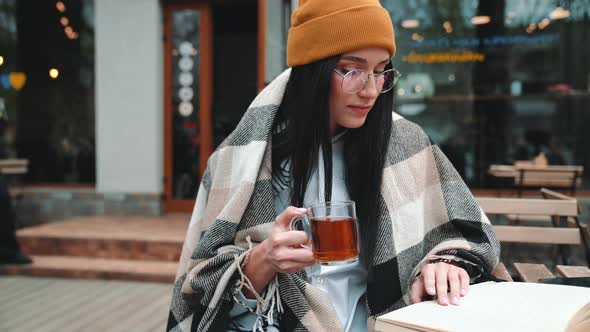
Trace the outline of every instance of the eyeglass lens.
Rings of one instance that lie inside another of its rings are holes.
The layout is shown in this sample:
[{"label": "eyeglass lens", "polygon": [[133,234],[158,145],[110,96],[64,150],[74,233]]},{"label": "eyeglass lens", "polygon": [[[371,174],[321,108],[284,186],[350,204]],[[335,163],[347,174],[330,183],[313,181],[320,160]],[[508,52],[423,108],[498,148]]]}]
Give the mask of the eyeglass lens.
[{"label": "eyeglass lens", "polygon": [[[349,92],[357,92],[361,90],[368,84],[369,76],[368,72],[357,70],[352,70],[345,75],[343,79],[342,85],[345,90]],[[395,70],[388,70],[378,75],[369,75],[374,77],[376,87],[381,93],[389,91],[393,87],[396,82],[399,75]]]}]

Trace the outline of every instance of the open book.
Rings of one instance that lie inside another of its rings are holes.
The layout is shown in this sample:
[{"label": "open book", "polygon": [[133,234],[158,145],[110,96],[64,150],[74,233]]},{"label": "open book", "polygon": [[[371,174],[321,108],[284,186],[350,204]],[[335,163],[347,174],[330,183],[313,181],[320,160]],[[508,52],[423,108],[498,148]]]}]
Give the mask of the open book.
[{"label": "open book", "polygon": [[375,326],[376,331],[387,332],[399,332],[418,331],[435,332],[446,331],[471,332],[475,331],[482,332],[515,331],[554,332],[558,331],[571,332],[590,332],[590,288],[570,286],[533,283],[509,282],[496,283],[488,282],[471,286],[467,295],[461,299],[461,306],[443,306],[433,301],[429,301],[416,304],[385,314],[377,318]]}]

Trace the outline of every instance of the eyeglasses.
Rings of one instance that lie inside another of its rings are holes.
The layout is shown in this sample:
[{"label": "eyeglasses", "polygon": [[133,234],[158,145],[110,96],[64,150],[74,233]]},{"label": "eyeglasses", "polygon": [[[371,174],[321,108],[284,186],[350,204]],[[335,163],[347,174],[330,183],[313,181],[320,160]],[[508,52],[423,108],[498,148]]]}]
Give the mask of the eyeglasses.
[{"label": "eyeglasses", "polygon": [[342,79],[341,86],[343,90],[349,93],[355,93],[364,89],[369,81],[369,76],[372,76],[375,80],[376,89],[381,93],[385,93],[392,89],[402,75],[395,69],[389,69],[377,74],[368,72],[364,70],[355,69],[343,72],[335,68],[334,70]]}]

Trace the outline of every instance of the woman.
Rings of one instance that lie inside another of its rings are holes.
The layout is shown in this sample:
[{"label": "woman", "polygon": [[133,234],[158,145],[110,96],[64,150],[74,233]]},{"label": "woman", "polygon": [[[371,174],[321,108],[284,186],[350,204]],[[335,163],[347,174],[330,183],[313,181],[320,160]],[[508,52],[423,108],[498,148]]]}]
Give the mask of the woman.
[{"label": "woman", "polygon": [[[459,305],[461,296],[466,296],[469,283],[487,277],[497,262],[499,247],[489,223],[459,176],[442,153],[416,125],[392,113],[393,89],[397,74],[390,62],[395,53],[394,31],[389,15],[376,0],[302,0],[293,15],[288,42],[287,61],[291,69],[279,76],[252,103],[239,125],[210,158],[202,181],[184,246],[172,302],[168,331],[264,330],[356,331],[369,329],[373,317],[434,295],[441,305]],[[306,207],[318,202],[351,199],[356,202],[361,238],[361,254],[358,263],[339,267],[317,267],[312,252],[298,245],[308,242],[304,232],[289,230],[289,222],[295,215],[307,213]]]}]

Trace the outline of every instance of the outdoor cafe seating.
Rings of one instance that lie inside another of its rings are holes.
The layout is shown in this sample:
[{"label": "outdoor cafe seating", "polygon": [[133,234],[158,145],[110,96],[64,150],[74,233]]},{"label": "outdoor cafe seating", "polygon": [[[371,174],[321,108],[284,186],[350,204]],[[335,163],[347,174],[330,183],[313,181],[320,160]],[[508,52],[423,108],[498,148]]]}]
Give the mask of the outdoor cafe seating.
[{"label": "outdoor cafe seating", "polygon": [[556,165],[536,164],[530,161],[519,161],[511,165],[501,165],[495,164],[490,166],[489,173],[492,177],[503,179],[512,179],[512,183],[517,191],[517,196],[521,197],[525,189],[537,189],[544,187],[565,192],[570,195],[575,196],[577,188],[581,186],[583,171],[583,166],[571,165]]},{"label": "outdoor cafe seating", "polygon": [[[565,277],[578,276],[590,277],[590,234],[587,226],[579,221],[580,206],[575,198],[544,188],[541,192],[544,198],[530,198],[480,197],[476,198],[483,211],[491,217],[515,215],[526,217],[531,215],[547,217],[548,222],[543,226],[531,226],[520,223],[516,225],[512,224],[499,224],[492,217],[493,228],[498,239],[503,245],[513,243],[542,244],[556,245],[560,250],[563,265],[557,265],[557,273]],[[522,262],[512,264],[521,280],[526,281],[536,281],[543,278],[550,278],[555,275],[543,264],[538,264]],[[573,267],[569,266],[570,260],[568,247],[577,246],[583,249],[588,267],[580,266]],[[497,277],[507,280],[513,280],[504,263],[500,263],[494,272]]]}]

